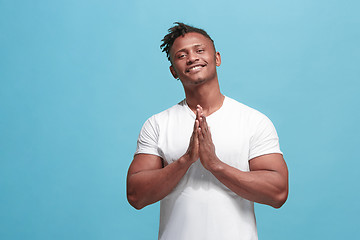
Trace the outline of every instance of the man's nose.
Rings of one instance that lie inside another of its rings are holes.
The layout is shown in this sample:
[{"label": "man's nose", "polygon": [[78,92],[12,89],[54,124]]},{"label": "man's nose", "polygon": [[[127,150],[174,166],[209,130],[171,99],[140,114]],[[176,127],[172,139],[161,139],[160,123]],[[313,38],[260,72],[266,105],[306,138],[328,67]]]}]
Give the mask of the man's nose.
[{"label": "man's nose", "polygon": [[187,64],[191,64],[196,61],[198,60],[198,58],[197,54],[193,52],[189,52],[187,58],[188,56],[187,60]]}]

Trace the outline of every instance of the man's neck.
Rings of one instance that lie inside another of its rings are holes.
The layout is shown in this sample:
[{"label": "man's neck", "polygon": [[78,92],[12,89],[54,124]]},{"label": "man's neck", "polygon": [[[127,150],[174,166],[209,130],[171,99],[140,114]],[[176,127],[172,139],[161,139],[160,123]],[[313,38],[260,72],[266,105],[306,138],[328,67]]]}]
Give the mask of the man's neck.
[{"label": "man's neck", "polygon": [[187,104],[190,108],[192,111],[196,112],[196,106],[199,105],[203,108],[203,113],[204,111],[205,116],[208,116],[216,111],[221,108],[222,105],[225,97],[224,96],[220,91],[220,88],[217,80],[211,84],[208,84],[200,85],[196,87],[189,89],[185,89],[186,99]]}]

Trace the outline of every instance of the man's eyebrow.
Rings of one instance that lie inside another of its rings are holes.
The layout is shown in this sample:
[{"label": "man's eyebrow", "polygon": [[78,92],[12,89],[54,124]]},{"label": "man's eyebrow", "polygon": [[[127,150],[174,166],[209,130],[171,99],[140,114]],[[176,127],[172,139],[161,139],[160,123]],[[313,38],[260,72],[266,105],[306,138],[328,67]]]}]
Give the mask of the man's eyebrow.
[{"label": "man's eyebrow", "polygon": [[184,48],[182,49],[181,49],[174,53],[176,54],[180,52],[183,52],[187,50]]},{"label": "man's eyebrow", "polygon": [[[198,47],[205,46],[205,44],[196,44],[192,46],[189,48]],[[179,53],[177,52],[182,52],[186,51],[186,48],[185,48],[178,50],[175,54]]]}]

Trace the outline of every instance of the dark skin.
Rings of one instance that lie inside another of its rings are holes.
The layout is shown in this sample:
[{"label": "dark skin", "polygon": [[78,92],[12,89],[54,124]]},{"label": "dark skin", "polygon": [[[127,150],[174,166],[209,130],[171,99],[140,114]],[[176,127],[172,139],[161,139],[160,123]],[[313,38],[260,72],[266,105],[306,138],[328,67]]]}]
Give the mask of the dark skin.
[{"label": "dark skin", "polygon": [[281,207],[286,200],[288,192],[288,188],[287,183],[288,173],[286,165],[282,155],[280,154],[267,154],[250,160],[250,172],[245,172],[230,166],[223,162],[216,156],[215,147],[212,140],[211,133],[206,121],[206,117],[202,114],[202,108],[198,104],[197,112],[199,112],[199,126],[197,135],[199,139],[199,155],[202,165],[216,177],[220,181],[235,193],[242,197],[252,201],[269,205],[277,208]]},{"label": "dark skin", "polygon": [[187,33],[184,37],[180,37],[175,40],[170,52],[172,63],[170,70],[174,77],[181,80],[185,91],[187,104],[196,114],[193,131],[188,148],[185,154],[176,161],[168,165],[163,166],[163,159],[155,155],[143,154],[136,154],[129,168],[127,180],[127,195],[129,203],[137,209],[139,209],[156,202],[168,195],[186,173],[190,166],[199,159],[202,165],[227,187],[241,197],[256,202],[279,208],[285,203],[288,193],[288,172],[286,164],[281,154],[267,154],[249,160],[250,171],[242,171],[230,166],[217,157],[211,135],[211,131],[206,121],[206,117],[219,109],[222,105],[224,98],[220,91],[216,70],[216,66],[220,66],[221,62],[220,54],[216,52],[210,40],[198,33]]}]

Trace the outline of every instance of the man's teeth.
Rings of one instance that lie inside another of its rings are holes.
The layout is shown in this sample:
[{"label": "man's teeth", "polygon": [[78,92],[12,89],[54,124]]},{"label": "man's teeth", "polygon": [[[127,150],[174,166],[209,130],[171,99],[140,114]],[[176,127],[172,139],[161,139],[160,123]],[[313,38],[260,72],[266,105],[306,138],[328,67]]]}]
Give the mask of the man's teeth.
[{"label": "man's teeth", "polygon": [[194,70],[196,70],[202,68],[202,66],[196,66],[191,68],[190,67],[189,71]]}]

